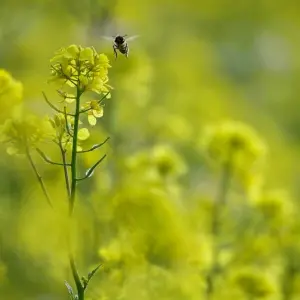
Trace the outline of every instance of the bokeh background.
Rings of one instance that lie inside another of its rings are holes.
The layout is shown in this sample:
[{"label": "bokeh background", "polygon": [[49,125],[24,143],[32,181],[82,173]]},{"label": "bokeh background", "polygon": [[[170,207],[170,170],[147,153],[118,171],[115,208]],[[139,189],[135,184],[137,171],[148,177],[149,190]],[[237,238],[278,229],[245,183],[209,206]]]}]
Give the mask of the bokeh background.
[{"label": "bokeh background", "polygon": [[[263,173],[251,178],[251,187],[234,182],[231,187],[222,221],[221,245],[218,251],[222,271],[215,276],[216,288],[210,299],[300,299],[300,256],[298,223],[300,120],[299,102],[300,30],[299,3],[295,1],[247,1],[137,0],[43,0],[2,0],[0,12],[0,66],[23,84],[23,100],[30,111],[41,115],[53,113],[42,98],[42,91],[55,95],[48,86],[49,60],[57,49],[72,44],[91,46],[109,57],[112,67],[109,71],[110,84],[114,87],[111,99],[107,101],[103,118],[91,132],[93,142],[103,141],[108,135],[111,139],[100,151],[82,157],[81,172],[105,152],[109,156],[90,180],[80,185],[80,195],[76,208],[74,226],[74,241],[79,270],[83,276],[100,261],[104,265],[91,283],[87,295],[88,299],[144,300],[149,299],[206,299],[206,275],[213,267],[213,243],[217,237],[211,234],[209,224],[212,217],[212,205],[220,187],[220,172],[210,164],[201,146],[203,131],[207,126],[230,120],[242,122],[254,130],[268,149]],[[61,169],[47,165],[36,155],[35,161],[46,182],[56,208],[55,213],[47,206],[30,166],[26,160],[7,155],[3,145],[0,157],[0,298],[8,300],[45,299],[69,299],[63,280],[73,284],[68,264],[65,231],[67,221],[64,216],[66,197]],[[114,61],[112,44],[100,38],[118,34],[141,35],[130,43],[130,58],[120,56]],[[250,196],[264,189],[262,202],[253,204]],[[50,152],[51,157],[59,159],[58,153]],[[1,123],[8,116],[2,112]],[[51,101],[59,101],[54,95]],[[8,104],[0,103],[0,109]]]}]

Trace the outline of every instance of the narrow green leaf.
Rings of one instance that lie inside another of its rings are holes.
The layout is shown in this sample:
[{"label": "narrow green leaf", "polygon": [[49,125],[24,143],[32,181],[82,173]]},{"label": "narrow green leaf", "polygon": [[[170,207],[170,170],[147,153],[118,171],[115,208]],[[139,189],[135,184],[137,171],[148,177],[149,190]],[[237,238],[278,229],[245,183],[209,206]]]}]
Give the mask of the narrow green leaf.
[{"label": "narrow green leaf", "polygon": [[103,264],[100,264],[88,274],[88,280],[90,280],[95,274],[102,265]]}]

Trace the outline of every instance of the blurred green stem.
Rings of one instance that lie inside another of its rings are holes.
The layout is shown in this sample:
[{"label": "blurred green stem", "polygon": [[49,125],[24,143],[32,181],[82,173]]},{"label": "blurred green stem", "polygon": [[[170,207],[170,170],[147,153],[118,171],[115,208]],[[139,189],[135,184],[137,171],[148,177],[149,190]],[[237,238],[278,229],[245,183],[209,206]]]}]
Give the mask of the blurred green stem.
[{"label": "blurred green stem", "polygon": [[232,162],[234,151],[233,147],[228,148],[228,154],[227,158],[223,164],[221,172],[219,192],[213,209],[212,216],[211,233],[214,239],[214,243],[212,251],[213,251],[212,256],[212,267],[207,277],[207,288],[206,292],[207,296],[207,299],[210,299],[213,294],[215,290],[214,282],[215,280],[215,276],[219,273],[218,258],[219,254],[218,243],[218,238],[220,234],[220,229],[221,215],[224,208],[227,202],[228,193],[229,193],[230,184],[232,176]]},{"label": "blurred green stem", "polygon": [[36,167],[34,162],[32,158],[29,150],[27,146],[26,147],[26,157],[27,157],[34,172],[36,176],[44,194],[48,204],[49,204],[52,209],[53,207],[53,206],[49,195],[46,188],[43,180]]}]

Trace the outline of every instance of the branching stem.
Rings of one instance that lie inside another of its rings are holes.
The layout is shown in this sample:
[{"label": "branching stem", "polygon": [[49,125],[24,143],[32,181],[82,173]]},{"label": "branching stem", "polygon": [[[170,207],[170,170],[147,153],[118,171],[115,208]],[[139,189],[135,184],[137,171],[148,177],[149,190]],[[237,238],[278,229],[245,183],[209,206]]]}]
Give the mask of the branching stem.
[{"label": "branching stem", "polygon": [[[99,101],[98,99],[98,104],[100,105],[106,98],[109,94],[109,92],[107,92]],[[88,107],[88,108],[80,110],[80,114],[87,112],[93,109],[92,107]]]},{"label": "branching stem", "polygon": [[106,155],[106,154],[102,157],[87,171],[85,176],[81,178],[75,179],[78,181],[84,180],[90,177],[93,173],[93,172],[98,165],[105,159]]},{"label": "branching stem", "polygon": [[85,150],[77,151],[77,153],[84,153],[91,152],[99,148],[105,144],[109,139],[111,137],[107,137],[104,141],[104,142],[97,144],[90,148],[91,149]]},{"label": "branching stem", "polygon": [[66,151],[63,147],[61,141],[60,141],[58,145],[60,149],[63,162],[64,170],[64,175],[65,179],[66,187],[68,198],[69,201],[71,194],[70,186],[69,175],[67,166],[69,166],[71,165],[66,162]]},{"label": "branching stem", "polygon": [[65,166],[63,167],[67,166],[71,166],[70,164],[64,163],[60,163],[51,161],[45,154],[45,153],[38,148],[36,148],[36,150],[38,153],[44,160],[45,161],[50,164],[54,165]]},{"label": "branching stem", "polygon": [[[63,113],[65,112],[59,109],[49,101],[45,93],[43,91],[42,93],[43,95],[45,100],[50,107],[57,112],[64,114]],[[73,116],[75,115],[69,113],[66,115]]]},{"label": "branching stem", "polygon": [[53,207],[53,206],[49,195],[46,188],[43,180],[36,167],[34,162],[32,158],[29,150],[27,146],[26,149],[26,157],[27,157],[34,172],[36,176],[44,194],[48,204],[49,204],[52,209]]}]

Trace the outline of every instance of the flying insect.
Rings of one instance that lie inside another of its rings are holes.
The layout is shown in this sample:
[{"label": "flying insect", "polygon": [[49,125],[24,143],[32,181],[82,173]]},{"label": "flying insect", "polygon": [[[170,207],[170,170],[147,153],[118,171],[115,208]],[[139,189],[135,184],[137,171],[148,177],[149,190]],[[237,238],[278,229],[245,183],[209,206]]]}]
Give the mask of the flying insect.
[{"label": "flying insect", "polygon": [[129,55],[129,49],[128,42],[133,40],[140,36],[137,35],[131,36],[125,39],[125,37],[128,35],[116,35],[118,36],[110,37],[104,37],[105,39],[112,40],[113,42],[113,48],[115,56],[115,58],[116,60],[118,55],[117,51],[126,56],[127,59]]}]

